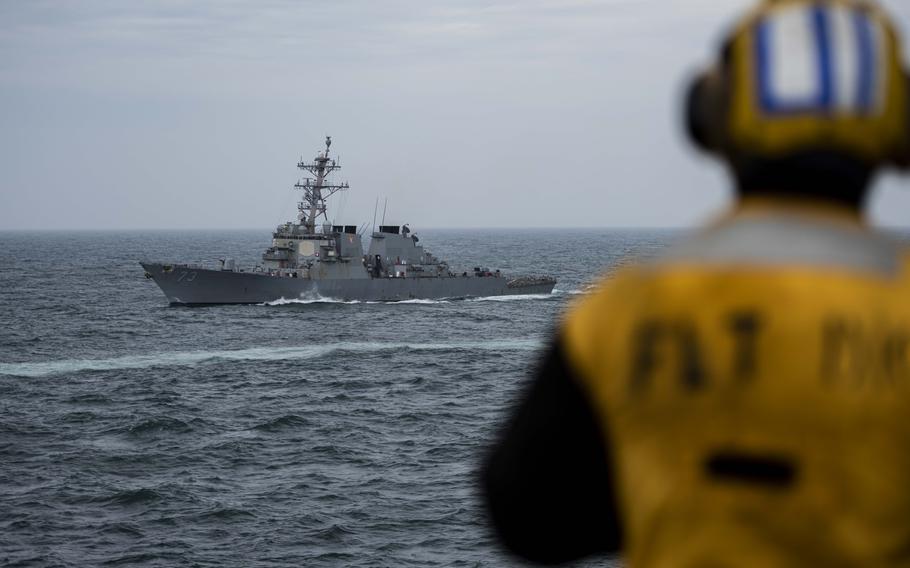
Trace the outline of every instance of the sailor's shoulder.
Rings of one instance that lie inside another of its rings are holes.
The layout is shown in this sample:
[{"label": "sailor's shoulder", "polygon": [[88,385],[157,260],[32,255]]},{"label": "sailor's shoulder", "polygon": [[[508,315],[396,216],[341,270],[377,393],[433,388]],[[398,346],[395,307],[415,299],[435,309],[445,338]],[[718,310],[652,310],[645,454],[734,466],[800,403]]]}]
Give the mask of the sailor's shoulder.
[{"label": "sailor's shoulder", "polygon": [[613,267],[591,284],[576,298],[567,311],[567,317],[573,317],[588,312],[596,312],[623,298],[627,300],[629,294],[640,290],[645,281],[654,277],[653,270],[649,270],[639,263],[631,263]]},{"label": "sailor's shoulder", "polygon": [[563,317],[562,328],[565,340],[576,347],[601,339],[604,332],[621,328],[621,321],[630,318],[641,303],[640,299],[649,285],[649,281],[654,279],[655,275],[640,264],[631,264],[612,270],[603,276],[570,304]]},{"label": "sailor's shoulder", "polygon": [[910,287],[910,243],[902,243],[901,246],[900,256],[901,260],[900,264],[901,266],[901,275],[904,282],[904,285]]},{"label": "sailor's shoulder", "polygon": [[860,223],[802,215],[781,213],[760,215],[739,215],[714,224],[695,232],[668,248],[654,259],[653,264],[659,266],[676,265],[723,266],[777,268],[797,267],[841,270],[870,276],[893,277],[900,269],[906,248],[891,234],[868,227]]}]

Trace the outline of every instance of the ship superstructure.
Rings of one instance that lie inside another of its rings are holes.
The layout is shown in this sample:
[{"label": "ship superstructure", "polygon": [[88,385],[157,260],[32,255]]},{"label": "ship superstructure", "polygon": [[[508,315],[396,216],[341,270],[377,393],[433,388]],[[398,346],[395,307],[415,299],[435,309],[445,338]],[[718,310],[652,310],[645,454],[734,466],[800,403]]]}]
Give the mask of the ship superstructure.
[{"label": "ship superstructure", "polygon": [[298,168],[312,175],[299,181],[294,186],[302,192],[296,223],[288,222],[278,226],[273,233],[271,244],[262,255],[262,263],[250,270],[239,269],[231,259],[221,260],[219,266],[211,268],[174,263],[142,262],[147,277],[156,282],[172,304],[191,304],[262,303],[285,299],[321,297],[348,300],[394,301],[421,298],[454,298],[505,295],[551,293],[556,281],[549,276],[528,276],[508,278],[499,272],[479,267],[457,274],[448,265],[424,249],[407,225],[382,225],[372,232],[368,251],[364,255],[361,230],[355,225],[335,225],[328,221],[326,199],[338,192],[349,189],[348,183],[331,183],[327,178],[341,168],[336,158],[330,157],[331,137],[326,137],[325,148],[310,162],[299,161]]}]

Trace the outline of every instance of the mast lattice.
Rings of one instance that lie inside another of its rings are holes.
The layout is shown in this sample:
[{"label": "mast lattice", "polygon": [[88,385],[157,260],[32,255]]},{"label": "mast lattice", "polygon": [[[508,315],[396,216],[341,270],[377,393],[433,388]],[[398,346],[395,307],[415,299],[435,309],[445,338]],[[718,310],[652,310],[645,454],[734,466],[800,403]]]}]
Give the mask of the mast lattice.
[{"label": "mast lattice", "polygon": [[320,152],[312,162],[306,163],[301,159],[297,167],[313,174],[315,178],[305,178],[294,185],[295,188],[303,190],[303,199],[298,204],[298,218],[305,227],[307,233],[314,234],[316,221],[319,215],[323,215],[328,220],[325,200],[340,191],[350,188],[347,182],[336,184],[326,183],[326,178],[333,172],[342,168],[335,159],[329,158],[329,151],[331,144],[331,136],[326,136],[326,148],[324,152]]}]

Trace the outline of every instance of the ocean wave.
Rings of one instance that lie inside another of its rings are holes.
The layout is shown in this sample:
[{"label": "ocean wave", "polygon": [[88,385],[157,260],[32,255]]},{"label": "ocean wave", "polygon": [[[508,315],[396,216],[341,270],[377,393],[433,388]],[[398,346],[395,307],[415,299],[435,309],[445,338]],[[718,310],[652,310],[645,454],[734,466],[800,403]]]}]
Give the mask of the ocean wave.
[{"label": "ocean wave", "polygon": [[272,307],[279,306],[297,305],[320,304],[341,304],[345,305],[364,304],[447,304],[452,301],[449,299],[424,299],[418,298],[403,300],[345,300],[326,297],[318,297],[316,298],[310,298],[288,299],[282,298],[269,302],[258,304],[260,306],[268,306]]},{"label": "ocean wave", "polygon": [[224,350],[171,352],[141,355],[132,355],[103,359],[73,359],[37,362],[13,363],[0,363],[0,375],[27,377],[38,377],[92,371],[111,371],[118,370],[207,365],[228,361],[270,361],[310,359],[324,356],[341,351],[363,353],[400,350],[425,351],[473,350],[494,351],[514,351],[535,350],[541,346],[541,341],[534,339],[513,339],[512,340],[423,343],[391,342],[343,342],[305,346],[277,347],[258,347],[235,350]]},{"label": "ocean wave", "polygon": [[205,512],[200,515],[201,520],[228,521],[238,519],[254,519],[258,516],[252,511],[240,508],[232,507],[219,507]]},{"label": "ocean wave", "polygon": [[140,538],[145,535],[143,532],[136,524],[128,522],[116,522],[112,524],[102,526],[98,533],[102,534],[106,534],[118,536],[124,536],[134,538]]},{"label": "ocean wave", "polygon": [[123,490],[112,495],[105,499],[109,503],[126,506],[140,504],[145,504],[161,500],[163,496],[157,491],[150,488],[139,488],[135,489]]},{"label": "ocean wave", "polygon": [[346,542],[355,532],[346,526],[339,523],[337,523],[316,532],[315,537],[322,541],[329,542]]},{"label": "ocean wave", "polygon": [[[113,402],[111,398],[102,394],[92,393],[88,393],[86,394],[80,394],[72,396],[65,400],[66,403],[85,405],[107,405]],[[1,369],[4,364],[0,364]],[[4,373],[0,370],[0,374]]]},{"label": "ocean wave", "polygon": [[297,415],[289,414],[254,426],[253,429],[261,431],[273,433],[290,429],[294,429],[310,425],[307,419]]},{"label": "ocean wave", "polygon": [[579,288],[571,289],[566,289],[554,288],[552,292],[553,295],[567,295],[571,296],[578,295],[583,295],[591,293],[597,289],[599,285],[590,283],[588,284],[581,284]]},{"label": "ocean wave", "polygon": [[283,297],[273,301],[261,303],[256,305],[263,306],[280,306],[295,305],[318,304],[326,303],[327,304],[357,304],[365,302],[357,300],[344,300],[316,295],[314,296],[307,296],[300,298],[294,298],[288,299]]},{"label": "ocean wave", "polygon": [[517,301],[540,300],[547,300],[552,299],[555,295],[551,292],[546,294],[525,294],[513,295],[489,296],[470,298],[465,300],[469,302],[502,302]]},{"label": "ocean wave", "polygon": [[179,419],[165,416],[148,418],[128,427],[127,431],[130,436],[142,436],[161,433],[188,433],[194,429],[190,424]]},{"label": "ocean wave", "polygon": [[550,293],[543,294],[522,294],[458,298],[439,298],[435,299],[419,298],[400,300],[346,300],[316,295],[290,299],[282,298],[272,301],[258,304],[256,305],[273,307],[280,306],[318,304],[343,304],[347,305],[362,304],[411,304],[426,305],[449,304],[454,301],[463,300],[469,302],[498,301],[496,302],[511,301],[544,300],[551,299],[564,293],[572,294],[585,293],[581,291],[571,291],[565,292],[554,290]]}]

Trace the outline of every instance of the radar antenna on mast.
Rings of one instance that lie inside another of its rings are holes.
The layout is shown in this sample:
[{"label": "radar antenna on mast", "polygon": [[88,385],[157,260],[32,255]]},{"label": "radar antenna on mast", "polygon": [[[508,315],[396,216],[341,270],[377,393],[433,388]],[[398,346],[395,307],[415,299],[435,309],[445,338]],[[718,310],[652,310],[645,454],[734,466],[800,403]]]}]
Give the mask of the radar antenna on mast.
[{"label": "radar antenna on mast", "polygon": [[331,137],[326,135],[326,148],[324,152],[319,152],[313,162],[305,163],[301,160],[298,164],[298,168],[305,170],[316,176],[315,179],[305,178],[303,182],[299,181],[293,187],[303,190],[303,199],[298,204],[299,213],[298,217],[308,234],[315,234],[315,227],[317,216],[322,215],[327,219],[325,200],[336,192],[350,188],[348,183],[334,184],[326,183],[326,178],[341,167],[334,159],[329,160],[329,151],[331,144]]}]

